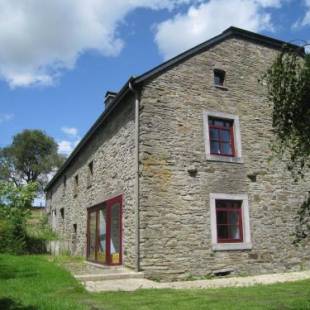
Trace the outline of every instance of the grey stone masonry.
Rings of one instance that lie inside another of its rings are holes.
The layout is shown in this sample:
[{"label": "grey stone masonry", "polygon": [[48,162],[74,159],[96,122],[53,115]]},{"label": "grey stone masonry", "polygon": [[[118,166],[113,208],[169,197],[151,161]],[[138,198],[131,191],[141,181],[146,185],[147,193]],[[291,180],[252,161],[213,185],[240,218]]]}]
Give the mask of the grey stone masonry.
[{"label": "grey stone masonry", "polygon": [[[265,87],[257,82],[276,56],[276,50],[244,40],[231,38],[191,58],[150,81],[143,89],[141,103],[143,110],[140,116],[140,174],[140,235],[141,267],[147,276],[164,279],[185,278],[192,275],[204,275],[222,270],[238,274],[256,274],[289,270],[297,270],[309,266],[310,250],[309,244],[299,248],[293,245],[296,214],[309,189],[309,178],[304,182],[294,183],[284,164],[277,159],[272,159],[270,145],[273,138],[272,131],[272,106],[266,101]],[[210,197],[211,193],[236,194],[244,194],[248,195],[250,232],[251,242],[250,249],[218,251],[212,250],[210,210]],[[228,113],[239,117],[242,155],[240,162],[213,161],[207,158],[205,146],[204,121],[203,116],[205,111]],[[225,87],[215,87],[213,83],[213,72],[216,68],[226,70]]]},{"label": "grey stone masonry", "polygon": [[[62,174],[66,176],[66,188],[64,188],[63,177],[60,177],[56,183],[47,193],[47,206],[50,213],[50,221],[52,225],[52,212],[56,209],[56,218],[55,229],[58,233],[61,239],[69,240],[71,245],[69,250],[72,254],[86,256],[87,208],[102,202],[112,197],[122,194],[124,199],[123,220],[123,250],[124,264],[133,268],[135,257],[134,247],[135,237],[134,212],[134,199],[133,195],[134,177],[134,106],[132,98],[127,98],[113,113],[90,141],[87,146],[70,167]],[[93,160],[93,174],[89,180],[88,165]],[[79,180],[75,195],[74,188],[76,174]],[[60,208],[64,208],[64,219],[61,218]],[[74,223],[77,227],[77,232],[74,233]]]},{"label": "grey stone masonry", "polygon": [[[127,95],[113,109],[111,113],[69,164],[53,182],[47,193],[47,204],[51,224],[63,240],[69,243],[69,251],[76,255],[86,255],[87,208],[120,194],[124,196],[123,233],[123,264],[133,268],[136,263],[136,254],[138,248],[140,269],[147,277],[165,280],[182,279],[210,274],[232,274],[247,275],[300,270],[310,268],[310,243],[305,241],[298,246],[293,245],[297,211],[309,192],[309,175],[302,181],[295,183],[283,162],[273,156],[271,145],[274,138],[272,131],[272,105],[266,100],[266,86],[257,81],[271,64],[278,51],[269,45],[238,37],[227,37],[221,41],[206,48],[144,81],[139,95],[139,240],[137,245],[135,186],[135,103],[133,94],[122,89],[119,93]],[[217,198],[242,201],[242,229],[243,239],[238,243],[218,243],[215,204]],[[235,149],[235,157],[227,157],[210,154],[210,145],[208,129],[209,116],[232,119]],[[214,85],[214,69],[225,70],[224,86]],[[89,162],[93,162],[93,175],[89,175]],[[63,181],[66,175],[66,187]]]}]

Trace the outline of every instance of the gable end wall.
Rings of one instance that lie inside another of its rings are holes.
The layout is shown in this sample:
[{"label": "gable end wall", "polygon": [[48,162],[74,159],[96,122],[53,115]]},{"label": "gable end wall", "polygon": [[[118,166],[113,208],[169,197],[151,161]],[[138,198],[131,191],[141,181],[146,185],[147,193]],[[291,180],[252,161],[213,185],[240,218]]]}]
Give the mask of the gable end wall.
[{"label": "gable end wall", "polygon": [[[306,182],[294,183],[284,164],[275,159],[269,160],[271,155],[270,144],[272,139],[271,106],[265,99],[265,89],[257,81],[275,57],[276,51],[270,48],[242,40],[231,38],[191,58],[152,80],[143,88],[141,100],[140,131],[140,242],[141,267],[147,276],[164,279],[185,278],[191,275],[205,275],[218,270],[228,269],[237,274],[255,274],[299,269],[309,265],[310,245],[298,248],[292,245],[295,223],[294,218],[309,189]],[[213,251],[211,246],[210,193],[239,194],[247,194],[249,199],[250,227],[252,243],[252,250]],[[206,161],[203,127],[203,111],[223,112],[239,116],[240,122],[242,153],[244,163],[239,164]],[[216,67],[226,71],[226,91],[213,86],[213,71]],[[197,174],[193,177],[187,170],[192,167],[197,168]],[[248,175],[257,174],[257,182],[252,182]]]}]

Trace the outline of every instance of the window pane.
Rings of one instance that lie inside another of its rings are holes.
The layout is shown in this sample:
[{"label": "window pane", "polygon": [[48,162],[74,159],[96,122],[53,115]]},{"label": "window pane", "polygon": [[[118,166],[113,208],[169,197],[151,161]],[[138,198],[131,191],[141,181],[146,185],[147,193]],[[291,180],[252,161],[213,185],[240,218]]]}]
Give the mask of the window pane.
[{"label": "window pane", "polygon": [[219,130],[214,128],[210,128],[210,139],[213,140],[219,140]]},{"label": "window pane", "polygon": [[221,150],[222,152],[220,153],[227,155],[232,155],[232,148],[230,144],[231,143],[221,143]]},{"label": "window pane", "polygon": [[111,229],[110,233],[111,237],[110,245],[111,257],[112,264],[119,264],[120,262],[120,226],[121,222],[120,221],[120,217],[121,207],[119,203],[115,203],[112,207],[111,218]]},{"label": "window pane", "polygon": [[230,202],[231,204],[231,208],[237,209],[242,207],[241,206],[242,202],[240,201],[232,201]]},{"label": "window pane", "polygon": [[215,119],[214,122],[214,124],[215,126],[224,127],[224,120]]},{"label": "window pane", "polygon": [[95,260],[96,242],[96,210],[95,212],[91,212],[89,215],[89,240],[88,259],[93,260]]},{"label": "window pane", "polygon": [[227,224],[227,212],[225,211],[217,211],[217,224]]},{"label": "window pane", "polygon": [[233,225],[238,225],[239,215],[238,211],[231,211],[229,212],[228,213],[228,224]]},{"label": "window pane", "polygon": [[105,263],[106,261],[106,208],[99,210],[99,247],[97,256],[97,260],[102,263]]},{"label": "window pane", "polygon": [[228,229],[229,239],[238,239],[236,240],[240,239],[240,235],[239,226],[233,225],[232,226],[228,226]]},{"label": "window pane", "polygon": [[232,126],[232,121],[225,121],[224,123],[224,127],[227,128],[231,128]]},{"label": "window pane", "polygon": [[216,200],[216,208],[224,208],[228,207],[228,205],[229,201],[221,200]]},{"label": "window pane", "polygon": [[220,130],[220,140],[224,142],[230,142],[231,138],[230,134],[230,130]]},{"label": "window pane", "polygon": [[216,200],[216,213],[217,231],[218,235],[217,235],[219,242],[240,242],[242,239],[242,230],[241,232],[242,227],[240,227],[241,221],[241,209],[242,201],[234,200]]},{"label": "window pane", "polygon": [[220,146],[218,142],[212,141],[210,142],[211,152],[213,154],[220,154]]},{"label": "window pane", "polygon": [[228,239],[228,226],[224,226],[218,225],[217,227],[218,239]]}]

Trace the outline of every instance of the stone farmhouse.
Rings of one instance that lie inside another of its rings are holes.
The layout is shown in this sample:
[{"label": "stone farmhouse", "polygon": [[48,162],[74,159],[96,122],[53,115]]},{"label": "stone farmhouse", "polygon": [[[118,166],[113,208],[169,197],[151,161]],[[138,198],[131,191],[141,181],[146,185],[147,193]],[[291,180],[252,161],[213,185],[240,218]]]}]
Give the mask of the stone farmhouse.
[{"label": "stone farmhouse", "polygon": [[221,34],[185,52],[137,77],[130,77],[119,92],[107,92],[103,112],[47,186],[47,210],[52,227],[69,246],[72,255],[82,255],[89,261],[111,266],[120,265],[142,271],[147,277],[164,279],[184,279],[192,275],[223,274],[256,274],[309,268],[310,246],[306,243],[300,246],[293,245],[297,211],[308,193],[309,185],[306,181],[295,183],[283,162],[271,156],[270,144],[273,138],[272,125],[272,107],[266,98],[266,86],[258,81],[285,43],[303,53],[301,47],[234,27],[230,27]]}]

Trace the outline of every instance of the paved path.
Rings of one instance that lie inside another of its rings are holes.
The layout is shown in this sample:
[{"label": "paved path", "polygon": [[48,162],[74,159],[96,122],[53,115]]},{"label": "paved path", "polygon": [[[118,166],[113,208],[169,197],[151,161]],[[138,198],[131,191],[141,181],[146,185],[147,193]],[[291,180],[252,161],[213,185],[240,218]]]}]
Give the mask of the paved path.
[{"label": "paved path", "polygon": [[197,289],[208,288],[233,287],[241,287],[250,286],[258,284],[270,284],[282,282],[298,281],[299,280],[310,279],[310,269],[309,271],[295,272],[262,275],[254,276],[242,277],[222,278],[207,280],[184,281],[172,282],[165,282],[161,283],[152,281],[147,279],[127,279],[117,280],[95,281],[89,281],[85,282],[86,289],[92,292],[109,291],[134,291],[141,288],[147,289],[148,288],[162,289],[166,288],[177,289],[189,289],[193,288]]}]

